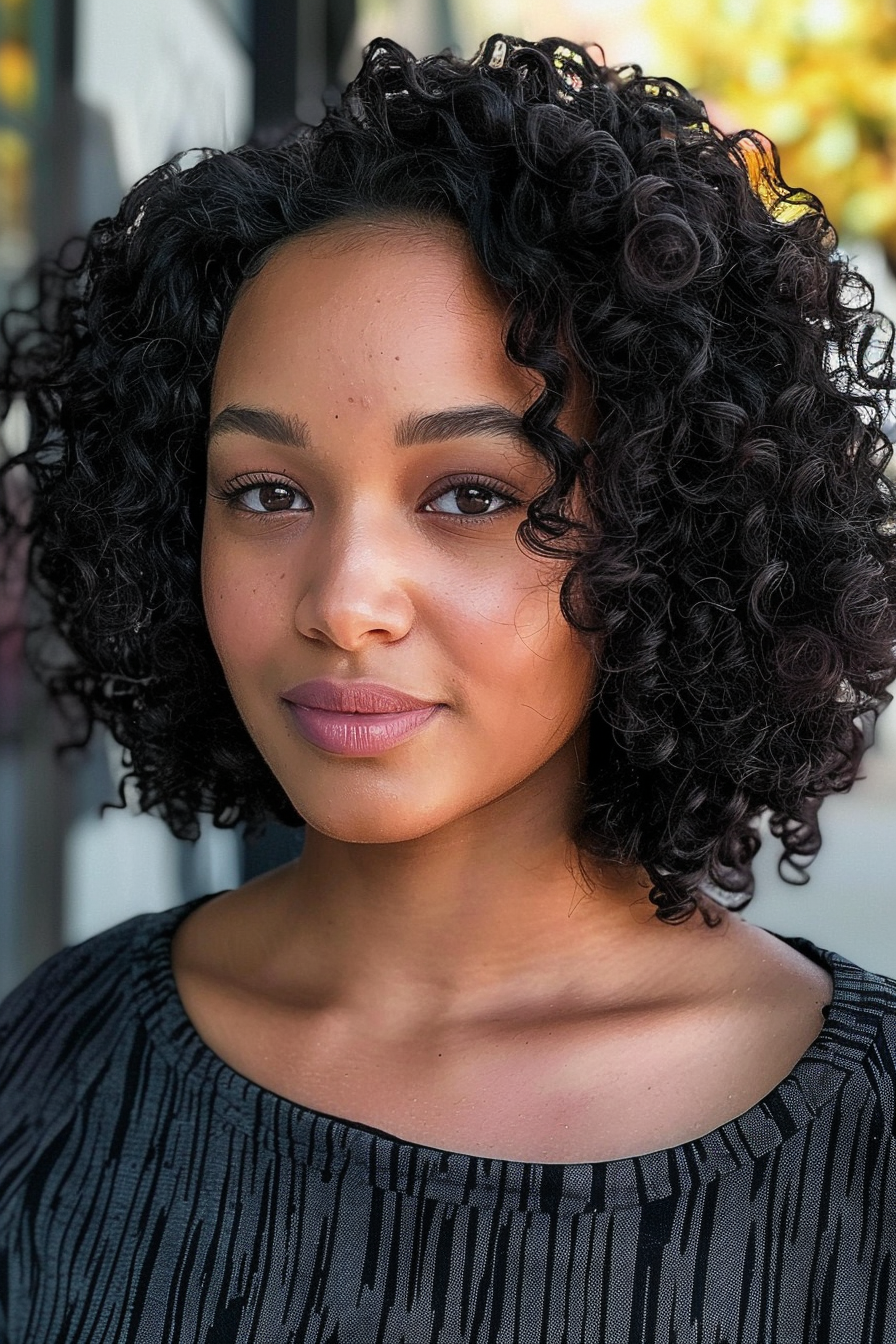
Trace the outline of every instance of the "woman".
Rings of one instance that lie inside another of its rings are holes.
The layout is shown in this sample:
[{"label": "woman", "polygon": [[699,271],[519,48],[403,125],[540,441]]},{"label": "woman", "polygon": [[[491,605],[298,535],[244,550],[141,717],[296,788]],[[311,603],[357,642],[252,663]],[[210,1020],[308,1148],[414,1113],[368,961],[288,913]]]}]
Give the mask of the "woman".
[{"label": "woman", "polygon": [[28,396],[32,444],[11,469],[30,474],[30,519],[6,502],[7,537],[28,528],[32,579],[58,643],[32,647],[33,664],[53,695],[109,728],[125,749],[142,806],[193,838],[200,812],[257,831],[270,816],[305,829],[301,857],[238,888],[124,923],[45,962],[2,1005],[2,1306],[6,1341],[628,1341],[885,1341],[896,1333],[895,983],[803,938],[778,936],[742,919],[764,809],[788,857],[815,854],[822,797],[850,786],[896,670],[896,531],[883,417],[893,380],[889,329],[841,255],[817,198],[788,188],[759,136],[725,137],[679,84],[597,65],[582,47],[493,36],[470,62],[375,41],[339,109],[272,148],[249,147],[151,173],[92,234],[78,264],[45,268],[42,305],[9,321],[5,391]]}]

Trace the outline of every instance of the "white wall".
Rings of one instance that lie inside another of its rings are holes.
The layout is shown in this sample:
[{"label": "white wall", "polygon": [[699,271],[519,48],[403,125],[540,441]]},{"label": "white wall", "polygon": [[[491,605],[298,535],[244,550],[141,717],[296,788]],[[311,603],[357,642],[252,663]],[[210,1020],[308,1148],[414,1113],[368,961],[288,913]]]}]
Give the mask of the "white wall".
[{"label": "white wall", "polygon": [[86,102],[111,116],[120,179],[127,188],[176,152],[194,147],[230,148],[246,140],[251,130],[253,84],[251,62],[220,12],[204,0],[79,0],[75,66],[76,93]]}]

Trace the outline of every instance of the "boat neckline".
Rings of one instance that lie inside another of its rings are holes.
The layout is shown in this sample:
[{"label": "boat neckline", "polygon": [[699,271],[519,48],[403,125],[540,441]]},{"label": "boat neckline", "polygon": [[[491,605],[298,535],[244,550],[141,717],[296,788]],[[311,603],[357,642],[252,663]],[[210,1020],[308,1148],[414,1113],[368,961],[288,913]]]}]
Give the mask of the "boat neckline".
[{"label": "boat neckline", "polygon": [[[181,999],[172,967],[172,939],[177,926],[195,909],[223,892],[212,892],[163,911],[135,917],[135,944],[131,964],[135,1002],[152,1042],[183,1081],[215,1113],[209,1119],[238,1130],[249,1139],[285,1157],[304,1162],[328,1179],[348,1170],[378,1188],[447,1202],[571,1215],[637,1206],[676,1195],[764,1157],[806,1128],[837,1099],[849,1079],[857,1074],[880,1026],[880,995],[888,996],[896,1012],[896,983],[802,937],[767,931],[830,972],[833,982],[832,1000],[821,1009],[825,1025],[784,1079],[741,1115],[690,1141],[651,1153],[588,1163],[543,1163],[473,1155],[433,1147],[287,1099],[238,1073],[209,1047],[196,1030]],[[875,1012],[868,994],[879,1003]]]}]

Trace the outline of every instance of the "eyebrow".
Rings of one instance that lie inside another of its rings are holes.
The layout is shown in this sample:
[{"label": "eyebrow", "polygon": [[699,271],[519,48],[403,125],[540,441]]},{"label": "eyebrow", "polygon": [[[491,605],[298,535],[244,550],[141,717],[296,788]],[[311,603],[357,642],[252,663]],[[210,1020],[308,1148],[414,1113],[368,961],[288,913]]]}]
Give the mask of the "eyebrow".
[{"label": "eyebrow", "polygon": [[[529,438],[523,426],[523,419],[501,405],[487,403],[453,408],[427,413],[409,413],[398,422],[395,429],[395,441],[397,446],[411,446],[460,438],[493,435],[528,444]],[[232,433],[243,433],[274,443],[305,450],[311,445],[306,423],[297,417],[270,409],[249,407],[231,404],[217,414],[209,429],[209,438]]]}]

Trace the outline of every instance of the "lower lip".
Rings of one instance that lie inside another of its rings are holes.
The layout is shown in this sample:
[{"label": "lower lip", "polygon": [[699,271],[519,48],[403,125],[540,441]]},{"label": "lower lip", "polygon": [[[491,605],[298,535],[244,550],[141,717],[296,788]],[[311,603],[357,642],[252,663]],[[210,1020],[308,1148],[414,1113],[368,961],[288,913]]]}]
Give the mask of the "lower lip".
[{"label": "lower lip", "polygon": [[286,702],[301,734],[312,744],[334,754],[353,757],[364,757],[378,754],[403,742],[429,722],[442,707],[438,704],[407,712],[370,714],[332,712]]}]

